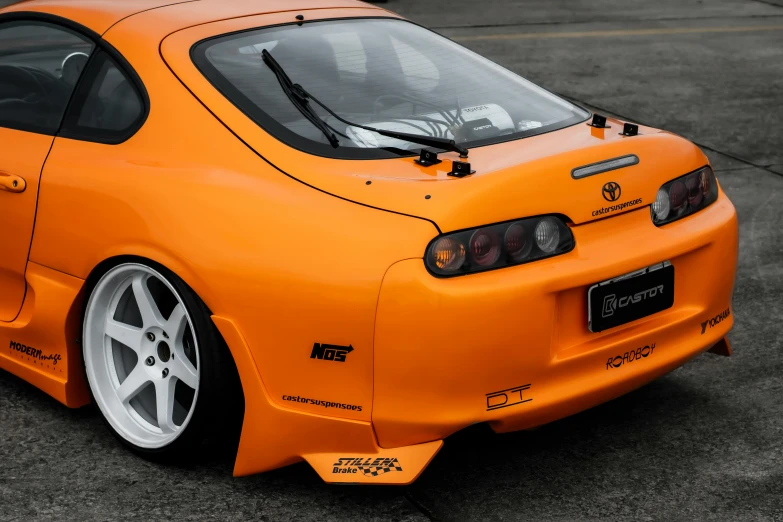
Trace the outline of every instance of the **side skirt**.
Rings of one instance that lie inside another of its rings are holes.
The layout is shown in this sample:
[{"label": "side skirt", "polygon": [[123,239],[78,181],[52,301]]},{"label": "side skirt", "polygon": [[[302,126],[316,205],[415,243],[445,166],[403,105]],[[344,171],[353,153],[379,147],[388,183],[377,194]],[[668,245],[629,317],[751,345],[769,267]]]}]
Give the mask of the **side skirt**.
[{"label": "side skirt", "polygon": [[0,322],[0,368],[8,371],[37,387],[68,407],[77,408],[91,402],[83,374],[81,352],[77,339],[80,337],[82,292],[85,281],[29,261],[25,275],[28,289],[21,312],[13,322]]}]

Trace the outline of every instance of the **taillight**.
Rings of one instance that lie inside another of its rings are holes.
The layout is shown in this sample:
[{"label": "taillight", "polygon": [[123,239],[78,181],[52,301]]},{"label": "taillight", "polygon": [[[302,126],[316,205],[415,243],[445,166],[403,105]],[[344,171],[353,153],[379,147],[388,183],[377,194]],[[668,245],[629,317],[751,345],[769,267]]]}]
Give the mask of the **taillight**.
[{"label": "taillight", "polygon": [[450,237],[441,237],[434,243],[430,249],[428,260],[434,267],[437,271],[451,272],[460,269],[464,264],[466,252],[464,244]]},{"label": "taillight", "polygon": [[507,253],[513,261],[523,261],[530,253],[533,246],[534,240],[528,228],[521,222],[515,222],[506,231],[504,240]]},{"label": "taillight", "polygon": [[707,166],[699,170],[677,178],[663,185],[657,193],[656,199],[651,208],[651,216],[655,225],[660,226],[694,213],[706,207],[717,200],[717,182],[711,168]]},{"label": "taillight", "polygon": [[470,249],[471,259],[480,266],[490,266],[497,262],[501,253],[501,241],[496,231],[491,228],[483,228],[474,232],[470,240]]},{"label": "taillight", "polygon": [[558,221],[556,218],[548,217],[543,219],[536,225],[535,232],[536,245],[540,248],[543,253],[550,254],[556,250],[560,243],[560,228],[558,225]]},{"label": "taillight", "polygon": [[425,263],[430,272],[437,276],[451,276],[472,273],[525,263],[565,253],[574,247],[573,235],[562,219],[555,216],[541,216],[497,224],[451,233],[435,239],[428,248],[425,257]]}]

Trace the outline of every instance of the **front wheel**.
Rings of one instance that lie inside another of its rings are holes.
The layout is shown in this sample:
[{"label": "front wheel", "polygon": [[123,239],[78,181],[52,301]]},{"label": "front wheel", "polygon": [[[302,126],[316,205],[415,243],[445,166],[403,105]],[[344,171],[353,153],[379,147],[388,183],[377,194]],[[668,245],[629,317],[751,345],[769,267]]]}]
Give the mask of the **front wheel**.
[{"label": "front wheel", "polygon": [[83,337],[83,354],[87,379],[95,402],[112,432],[130,448],[146,457],[181,458],[191,449],[221,434],[214,428],[219,425],[224,431],[237,424],[225,418],[228,413],[237,411],[236,382],[236,371],[224,345],[211,321],[208,309],[188,286],[174,274],[162,267],[138,263],[124,263],[110,269],[94,286],[85,310]]}]

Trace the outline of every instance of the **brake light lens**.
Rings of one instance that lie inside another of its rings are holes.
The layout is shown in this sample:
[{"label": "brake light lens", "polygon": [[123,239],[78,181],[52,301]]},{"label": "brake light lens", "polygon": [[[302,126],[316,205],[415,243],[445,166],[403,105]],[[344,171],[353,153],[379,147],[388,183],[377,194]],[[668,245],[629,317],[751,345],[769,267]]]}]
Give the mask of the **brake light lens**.
[{"label": "brake light lens", "polygon": [[507,252],[513,261],[518,262],[523,261],[530,253],[533,246],[534,240],[529,231],[524,224],[520,222],[515,222],[507,230],[505,234],[504,240]]},{"label": "brake light lens", "polygon": [[497,262],[501,253],[501,241],[496,231],[491,228],[483,228],[474,232],[470,240],[470,253],[475,263],[481,266],[490,266]]},{"label": "brake light lens", "polygon": [[708,206],[717,200],[718,193],[716,180],[712,169],[708,166],[675,179],[662,186],[657,193],[656,199],[651,208],[651,215],[654,225],[661,226],[692,214]]},{"label": "brake light lens", "polygon": [[428,269],[433,275],[444,277],[461,275],[521,264],[562,254],[574,249],[574,240],[571,231],[562,219],[556,216],[542,216],[508,222],[455,232],[437,238],[430,243],[425,256],[425,263]]}]

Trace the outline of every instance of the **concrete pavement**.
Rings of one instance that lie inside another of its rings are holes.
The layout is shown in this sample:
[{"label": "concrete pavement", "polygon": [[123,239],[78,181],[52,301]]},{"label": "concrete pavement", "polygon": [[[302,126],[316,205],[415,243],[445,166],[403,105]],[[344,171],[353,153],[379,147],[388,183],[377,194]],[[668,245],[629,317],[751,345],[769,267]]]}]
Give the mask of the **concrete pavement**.
[{"label": "concrete pavement", "polygon": [[0,372],[0,520],[168,519],[271,520],[783,520],[783,343],[780,336],[783,283],[783,0],[481,0],[392,0],[386,6],[434,28],[547,88],[592,107],[684,135],[704,147],[740,216],[741,250],[734,304],[736,325],[730,337],[736,353],[731,359],[704,354],[671,374],[625,397],[531,432],[496,435],[478,426],[453,436],[419,480],[409,488],[360,488],[325,486],[305,464],[241,480],[230,478],[230,462],[218,458],[192,469],[164,468],[134,457],[112,439],[92,409],[69,411],[20,380]]}]

